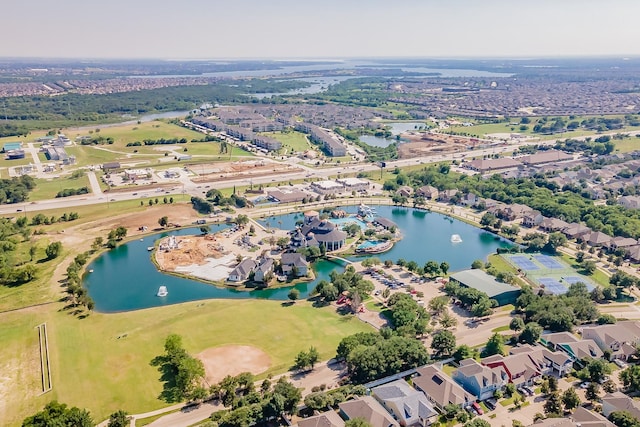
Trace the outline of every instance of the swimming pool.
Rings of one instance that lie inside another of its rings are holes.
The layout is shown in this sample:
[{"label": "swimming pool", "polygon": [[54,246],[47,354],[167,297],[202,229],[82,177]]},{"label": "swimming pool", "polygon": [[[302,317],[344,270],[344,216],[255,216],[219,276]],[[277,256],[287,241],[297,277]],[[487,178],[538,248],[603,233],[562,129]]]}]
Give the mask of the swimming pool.
[{"label": "swimming pool", "polygon": [[363,221],[357,218],[353,217],[347,217],[343,218],[330,218],[329,221],[342,228],[350,224],[356,224],[363,230],[367,229],[367,224]]}]

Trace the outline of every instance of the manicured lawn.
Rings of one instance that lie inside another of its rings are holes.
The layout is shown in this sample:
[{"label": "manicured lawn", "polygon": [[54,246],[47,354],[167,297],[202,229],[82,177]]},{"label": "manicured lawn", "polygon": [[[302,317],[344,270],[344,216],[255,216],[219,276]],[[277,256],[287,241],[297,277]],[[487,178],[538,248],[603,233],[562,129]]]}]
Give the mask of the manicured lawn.
[{"label": "manicured lawn", "polygon": [[74,155],[76,158],[76,163],[78,166],[95,165],[99,165],[103,163],[116,161],[125,158],[124,155],[101,149],[91,146],[76,146],[72,147],[66,147],[65,149],[69,155]]},{"label": "manicured lawn", "polygon": [[[103,419],[119,407],[131,413],[139,413],[159,408],[166,405],[157,398],[162,389],[159,371],[148,363],[156,356],[162,354],[164,341],[169,333],[181,334],[186,349],[194,355],[207,348],[228,344],[257,346],[271,357],[270,373],[283,372],[289,368],[298,352],[312,345],[319,349],[322,361],[331,358],[341,338],[360,331],[371,331],[370,327],[351,316],[342,317],[335,314],[332,308],[313,308],[309,302],[299,302],[289,307],[283,307],[280,302],[252,300],[213,300],[118,314],[94,314],[81,321],[63,312],[55,313],[55,323],[50,328],[53,361],[54,387],[58,400],[90,409],[96,419]],[[125,338],[116,338],[127,333]]]},{"label": "manicured lawn", "polygon": [[[0,285],[0,312],[42,303],[50,302],[55,300],[55,296],[53,292],[50,280],[55,269],[66,253],[64,253],[54,260],[46,261],[45,247],[50,243],[46,237],[42,237],[32,243],[19,244],[15,254],[16,260],[21,260],[26,263],[30,260],[29,252],[29,248],[32,244],[37,247],[37,251],[34,257],[34,264],[37,269],[36,279],[30,282],[21,285],[11,286]],[[3,324],[0,320],[0,330]]]},{"label": "manicured lawn", "polygon": [[303,152],[309,150],[311,147],[305,134],[295,131],[289,132],[266,132],[261,134],[275,139],[281,142],[283,145],[281,153],[290,153],[292,149],[295,152]]},{"label": "manicured lawn", "polygon": [[[609,277],[605,273],[598,269],[596,269],[593,274],[587,277],[597,284],[601,286],[606,287],[610,286]],[[582,272],[582,269],[579,263],[575,259],[564,253],[559,253],[563,261],[568,264],[577,271]]]},{"label": "manicured lawn", "polygon": [[91,194],[91,188],[89,178],[85,175],[76,179],[69,177],[62,177],[49,180],[41,179],[36,180],[37,184],[35,188],[29,195],[29,201],[43,200],[55,198],[57,193],[65,189],[78,189],[82,187],[86,187],[90,190],[88,194]]},{"label": "manicured lawn", "polygon": [[382,303],[374,300],[371,300],[364,303],[367,310],[375,312],[381,312],[385,309]]}]

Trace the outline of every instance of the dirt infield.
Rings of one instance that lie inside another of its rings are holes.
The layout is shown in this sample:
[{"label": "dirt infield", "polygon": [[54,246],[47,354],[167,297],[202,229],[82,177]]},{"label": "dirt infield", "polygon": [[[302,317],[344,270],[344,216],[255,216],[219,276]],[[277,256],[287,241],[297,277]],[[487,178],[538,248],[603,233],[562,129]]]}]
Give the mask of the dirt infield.
[{"label": "dirt infield", "polygon": [[195,356],[204,363],[206,379],[209,384],[214,384],[218,382],[228,375],[236,375],[243,372],[250,372],[254,374],[258,374],[265,371],[270,367],[271,363],[270,357],[264,352],[256,347],[250,346],[227,345],[227,346],[209,348]]}]

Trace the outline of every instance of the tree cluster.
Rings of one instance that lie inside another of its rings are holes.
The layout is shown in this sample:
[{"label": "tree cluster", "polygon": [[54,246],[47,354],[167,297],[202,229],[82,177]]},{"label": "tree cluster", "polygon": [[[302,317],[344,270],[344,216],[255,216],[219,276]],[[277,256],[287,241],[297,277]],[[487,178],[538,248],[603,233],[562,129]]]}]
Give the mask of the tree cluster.
[{"label": "tree cluster", "polygon": [[64,189],[58,192],[55,197],[58,198],[80,195],[89,193],[89,191],[88,187],[84,186],[85,187],[77,188],[73,189],[73,188],[68,189]]},{"label": "tree cluster", "polygon": [[85,409],[74,407],[69,408],[66,404],[57,402],[55,400],[48,403],[43,410],[23,420],[22,427],[41,427],[62,426],[85,427],[94,427],[94,422],[89,412]]},{"label": "tree cluster", "polygon": [[159,145],[185,144],[189,141],[185,138],[161,138],[154,140],[150,139],[146,139],[141,142],[137,141],[129,143],[127,143],[127,147],[135,146],[139,146],[146,145],[144,146]]},{"label": "tree cluster", "polygon": [[497,301],[489,298],[487,294],[481,291],[475,289],[462,286],[460,284],[450,281],[444,287],[445,294],[457,298],[461,303],[463,307],[471,311],[473,315],[478,317],[490,315],[493,311],[493,308],[497,307]]},{"label": "tree cluster", "polygon": [[294,364],[294,369],[301,371],[308,369],[313,370],[315,365],[320,359],[320,355],[315,347],[311,346],[308,351],[300,351],[296,356]]},{"label": "tree cluster", "polygon": [[28,199],[29,192],[35,188],[36,184],[35,180],[31,177],[27,175],[22,175],[22,176],[9,179],[0,179],[0,204],[8,204],[24,202]]},{"label": "tree cluster", "polygon": [[346,337],[339,344],[337,350],[337,359],[346,360],[349,374],[352,381],[356,383],[364,383],[409,369],[423,365],[428,361],[429,357],[422,342],[413,338],[393,335],[388,335],[386,339],[382,334],[370,333],[357,333],[357,334]]},{"label": "tree cluster", "polygon": [[393,293],[386,302],[391,312],[391,319],[394,329],[399,335],[412,336],[421,335],[425,333],[429,320],[429,315],[423,307],[419,305],[414,298],[407,294],[399,293]]},{"label": "tree cluster", "polygon": [[202,362],[198,359],[190,355],[182,346],[182,338],[176,334],[171,334],[166,338],[164,346],[165,353],[153,359],[152,365],[157,366],[163,373],[163,378],[165,381],[163,396],[167,401],[176,402],[186,399],[192,399],[196,397],[201,397],[201,390],[205,372]]},{"label": "tree cluster", "polygon": [[218,387],[225,389],[227,381],[231,386],[226,390],[227,395],[233,395],[234,399],[220,399],[223,403],[232,409],[214,412],[209,419],[220,427],[245,427],[271,420],[276,420],[286,413],[293,414],[302,398],[301,391],[282,377],[272,386],[268,379],[263,382],[259,392],[252,388],[246,389],[238,396],[237,391],[232,391],[234,377],[227,377],[220,384],[212,387]]},{"label": "tree cluster", "polygon": [[365,279],[361,274],[357,274],[353,266],[348,266],[343,273],[339,273],[333,270],[330,274],[331,282],[321,281],[315,287],[313,293],[318,295],[327,302],[336,300],[343,292],[347,292],[353,301],[357,300],[361,301],[374,290],[374,286],[370,281]]},{"label": "tree cluster", "polygon": [[516,301],[516,307],[524,316],[525,322],[535,322],[545,329],[555,332],[572,330],[573,326],[582,323],[591,322],[597,319],[600,313],[592,300],[592,294],[588,292],[586,286],[582,283],[571,284],[567,293],[563,295],[542,295],[534,294],[530,287],[524,287],[521,294]]}]

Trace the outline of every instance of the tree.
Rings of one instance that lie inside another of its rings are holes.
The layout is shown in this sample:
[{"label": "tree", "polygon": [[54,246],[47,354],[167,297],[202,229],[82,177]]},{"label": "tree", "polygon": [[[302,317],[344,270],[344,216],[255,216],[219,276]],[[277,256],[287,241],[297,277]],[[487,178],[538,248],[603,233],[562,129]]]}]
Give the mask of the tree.
[{"label": "tree", "polygon": [[623,384],[626,389],[630,392],[636,392],[640,390],[640,365],[632,365],[619,373],[619,377]]},{"label": "tree", "polygon": [[462,360],[474,357],[476,352],[472,348],[467,345],[463,344],[458,347],[453,354],[454,359],[456,362],[460,362]]},{"label": "tree", "polygon": [[543,410],[547,416],[560,416],[562,413],[562,400],[559,393],[557,391],[551,393],[544,405]]},{"label": "tree", "polygon": [[582,267],[584,271],[587,275],[591,275],[595,272],[596,268],[596,265],[594,261],[588,260],[582,262]]},{"label": "tree", "polygon": [[491,356],[497,354],[505,355],[504,344],[504,340],[502,336],[496,332],[491,336],[486,345],[483,351],[483,357]]},{"label": "tree", "polygon": [[127,412],[122,410],[118,410],[110,415],[108,423],[108,427],[125,427],[129,426],[130,422],[130,418],[128,416]]},{"label": "tree", "polygon": [[60,242],[52,242],[46,247],[45,252],[47,256],[48,259],[51,260],[56,258],[61,254],[62,250],[62,243]]},{"label": "tree", "polygon": [[585,395],[586,399],[592,402],[597,401],[599,398],[599,387],[598,383],[594,382],[591,382],[588,386],[586,390]]},{"label": "tree", "polygon": [[428,306],[431,311],[435,314],[438,315],[442,313],[446,308],[449,301],[449,297],[447,296],[439,296],[432,299],[428,302]]},{"label": "tree", "polygon": [[550,253],[556,253],[558,247],[564,246],[567,242],[567,237],[563,234],[559,232],[554,232],[549,234],[547,244],[546,246]]},{"label": "tree", "polygon": [[311,369],[312,370],[313,370],[316,363],[320,360],[320,356],[316,348],[312,346],[311,346],[307,354],[308,356],[308,364],[310,365]]},{"label": "tree", "polygon": [[165,227],[168,225],[168,217],[166,216],[164,216],[158,219],[158,221],[159,225],[164,228]]},{"label": "tree", "polygon": [[482,269],[484,266],[484,262],[481,260],[476,260],[471,264],[471,268],[474,269]]},{"label": "tree", "polygon": [[574,409],[580,405],[581,401],[574,388],[569,388],[562,394],[562,401],[566,411],[570,411]]},{"label": "tree", "polygon": [[530,344],[535,344],[541,336],[543,330],[542,327],[535,322],[531,322],[526,324],[521,334],[520,333],[519,341],[524,342]]},{"label": "tree", "polygon": [[602,385],[603,390],[607,393],[612,393],[616,391],[617,391],[617,387],[615,383],[610,379],[607,379]]},{"label": "tree", "polygon": [[291,301],[295,302],[298,298],[299,300],[300,293],[298,289],[294,288],[293,288],[289,291],[288,296],[288,297]]},{"label": "tree", "polygon": [[447,274],[450,267],[449,263],[448,263],[445,261],[444,261],[440,263],[440,270],[444,276],[445,275]]},{"label": "tree", "polygon": [[345,427],[372,427],[372,425],[363,418],[357,417],[348,420],[344,423]]},{"label": "tree", "polygon": [[614,411],[609,414],[608,420],[618,427],[640,427],[640,422],[636,416],[627,411]]},{"label": "tree", "polygon": [[515,332],[521,331],[524,327],[525,326],[524,322],[521,317],[514,317],[511,321],[509,325],[510,330],[514,331]]},{"label": "tree", "polygon": [[430,347],[435,350],[436,356],[449,355],[455,350],[456,346],[456,339],[454,335],[450,331],[446,330],[442,330],[435,334]]},{"label": "tree", "polygon": [[41,427],[62,426],[85,427],[93,427],[94,424],[90,414],[87,410],[74,407],[70,408],[65,404],[59,403],[55,400],[48,403],[43,410],[25,419],[22,424],[23,427]]},{"label": "tree", "polygon": [[464,424],[464,427],[491,427],[491,425],[488,421],[478,418],[476,418]]},{"label": "tree", "polygon": [[585,369],[587,370],[590,380],[597,383],[601,382],[605,377],[611,373],[611,368],[608,362],[604,360],[600,359],[592,359],[587,362]]},{"label": "tree", "polygon": [[440,318],[440,324],[443,328],[447,329],[456,326],[458,321],[457,318],[450,314],[448,310],[445,309],[441,315]]}]

